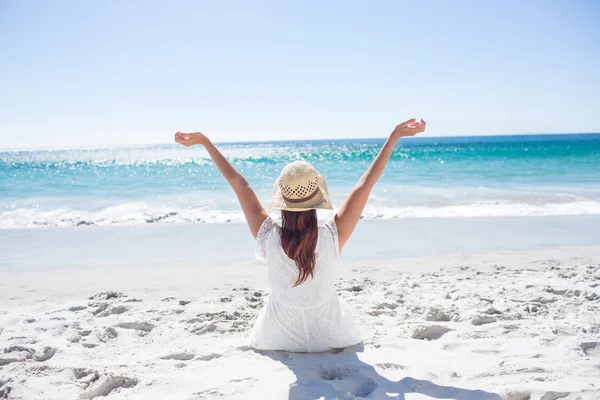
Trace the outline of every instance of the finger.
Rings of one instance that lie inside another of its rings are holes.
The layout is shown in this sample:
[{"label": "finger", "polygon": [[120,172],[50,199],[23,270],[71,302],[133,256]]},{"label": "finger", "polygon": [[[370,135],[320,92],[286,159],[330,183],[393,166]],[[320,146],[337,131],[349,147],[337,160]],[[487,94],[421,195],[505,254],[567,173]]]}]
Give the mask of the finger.
[{"label": "finger", "polygon": [[412,123],[416,120],[415,118],[411,118],[411,119],[405,121],[398,125],[401,127],[404,127]]}]

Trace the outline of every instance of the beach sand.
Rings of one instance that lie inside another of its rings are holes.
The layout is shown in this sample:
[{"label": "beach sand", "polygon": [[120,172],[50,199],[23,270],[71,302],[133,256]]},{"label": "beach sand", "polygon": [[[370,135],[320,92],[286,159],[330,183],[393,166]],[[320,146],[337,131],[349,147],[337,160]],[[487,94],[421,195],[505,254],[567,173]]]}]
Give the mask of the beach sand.
[{"label": "beach sand", "polygon": [[247,336],[268,292],[265,267],[258,262],[236,262],[229,265],[104,267],[34,270],[0,270],[0,399],[90,399],[105,396],[116,399],[387,399],[508,399],[513,400],[600,399],[600,246],[581,246],[376,260],[344,261],[339,268],[338,292],[348,305],[361,330],[365,343],[354,348],[318,354],[253,351],[247,344]]}]

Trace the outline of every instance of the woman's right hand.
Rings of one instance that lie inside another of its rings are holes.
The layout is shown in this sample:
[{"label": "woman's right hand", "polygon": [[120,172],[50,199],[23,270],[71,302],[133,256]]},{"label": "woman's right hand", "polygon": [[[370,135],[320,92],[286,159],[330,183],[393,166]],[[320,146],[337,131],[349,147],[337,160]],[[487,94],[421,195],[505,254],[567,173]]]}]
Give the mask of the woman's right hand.
[{"label": "woman's right hand", "polygon": [[179,131],[175,135],[175,142],[179,143],[187,147],[197,144],[205,144],[208,142],[208,138],[200,132],[188,133],[183,133]]},{"label": "woman's right hand", "polygon": [[391,135],[393,138],[398,139],[402,137],[409,136],[414,136],[419,133],[425,132],[426,124],[422,118],[418,123],[414,117],[396,126],[394,130]]}]

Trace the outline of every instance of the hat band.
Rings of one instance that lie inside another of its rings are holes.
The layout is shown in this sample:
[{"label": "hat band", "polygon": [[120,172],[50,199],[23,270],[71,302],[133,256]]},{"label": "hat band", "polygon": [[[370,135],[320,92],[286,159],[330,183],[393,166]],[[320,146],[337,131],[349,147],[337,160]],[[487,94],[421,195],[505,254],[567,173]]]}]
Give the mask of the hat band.
[{"label": "hat band", "polygon": [[283,199],[287,202],[292,203],[302,203],[312,199],[313,198],[319,193],[319,188],[317,187],[313,193],[306,197],[298,199],[295,199],[289,198],[282,194]]}]

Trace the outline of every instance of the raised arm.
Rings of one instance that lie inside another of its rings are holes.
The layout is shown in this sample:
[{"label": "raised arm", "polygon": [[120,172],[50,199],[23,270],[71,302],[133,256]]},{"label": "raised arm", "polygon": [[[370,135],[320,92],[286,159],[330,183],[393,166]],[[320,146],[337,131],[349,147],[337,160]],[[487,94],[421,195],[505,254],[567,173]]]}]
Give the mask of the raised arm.
[{"label": "raised arm", "polygon": [[422,118],[419,123],[414,119],[410,119],[397,126],[391,134],[368,169],[362,176],[344,203],[335,216],[335,221],[337,225],[340,251],[351,235],[362,214],[370,193],[373,187],[381,175],[388,162],[396,143],[401,137],[408,136],[413,136],[425,130],[426,125]]},{"label": "raised arm", "polygon": [[252,234],[256,238],[262,222],[269,216],[263,208],[256,195],[246,180],[228,161],[210,141],[208,138],[201,133],[185,133],[177,132],[175,135],[175,141],[185,146],[190,146],[200,144],[204,146],[222,174],[227,180],[233,189],[239,201]]}]

